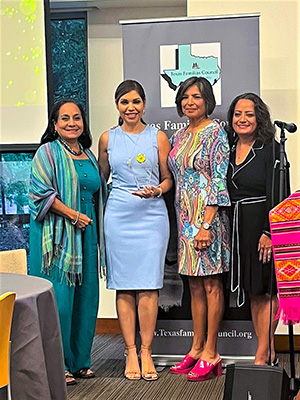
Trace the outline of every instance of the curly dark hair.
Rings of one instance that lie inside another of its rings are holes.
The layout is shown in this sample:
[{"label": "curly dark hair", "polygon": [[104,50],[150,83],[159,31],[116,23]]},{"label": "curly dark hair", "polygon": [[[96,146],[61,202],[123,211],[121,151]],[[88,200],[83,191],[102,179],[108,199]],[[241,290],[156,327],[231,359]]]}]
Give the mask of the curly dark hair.
[{"label": "curly dark hair", "polygon": [[175,101],[177,108],[178,115],[181,117],[184,115],[181,104],[184,95],[187,90],[192,86],[196,85],[198,88],[205,103],[206,117],[211,114],[215,110],[216,102],[212,87],[210,83],[206,78],[194,76],[180,83],[180,85],[176,97]]},{"label": "curly dark hair", "polygon": [[233,117],[235,108],[238,101],[244,99],[252,101],[254,105],[257,127],[254,133],[254,139],[258,141],[263,144],[264,143],[270,142],[274,139],[276,130],[272,123],[268,107],[258,95],[248,92],[250,93],[245,93],[238,96],[234,99],[229,107],[227,114],[227,118],[228,124],[225,128],[228,134],[229,138],[229,142],[232,144],[234,141],[235,133],[232,124]]},{"label": "curly dark hair", "polygon": [[54,141],[58,138],[58,134],[56,131],[54,126],[58,119],[60,109],[64,104],[71,103],[75,104],[79,109],[82,117],[83,123],[83,132],[78,139],[78,142],[82,145],[84,149],[90,148],[92,144],[92,139],[91,134],[85,113],[82,105],[76,100],[72,98],[63,98],[57,102],[54,106],[52,110],[49,118],[47,127],[44,133],[41,138],[40,143],[43,144]]},{"label": "curly dark hair", "polygon": [[[128,93],[132,91],[136,91],[139,95],[144,103],[145,103],[146,99],[145,91],[140,83],[134,80],[125,80],[119,84],[115,92],[115,101],[116,105],[117,105],[121,97]],[[120,116],[119,119],[118,124],[121,126],[123,124],[123,120]],[[146,123],[141,118],[141,122],[146,125]]]}]

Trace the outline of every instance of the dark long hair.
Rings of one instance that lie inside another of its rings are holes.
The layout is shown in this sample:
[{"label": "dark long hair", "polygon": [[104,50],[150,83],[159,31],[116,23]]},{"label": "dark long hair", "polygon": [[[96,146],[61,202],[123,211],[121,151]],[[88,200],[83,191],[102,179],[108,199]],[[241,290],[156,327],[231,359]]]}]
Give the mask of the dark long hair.
[{"label": "dark long hair", "polygon": [[42,135],[40,143],[43,144],[54,141],[58,138],[58,134],[55,129],[54,124],[57,123],[60,108],[67,103],[72,103],[76,105],[80,110],[83,122],[83,133],[79,136],[78,141],[82,145],[84,149],[90,148],[92,143],[92,139],[85,112],[81,104],[72,98],[63,98],[57,102],[54,106],[52,110],[49,118],[47,127],[43,135]]},{"label": "dark long hair", "polygon": [[[140,83],[134,80],[125,80],[119,84],[115,92],[115,101],[116,105],[117,105],[121,97],[128,93],[132,91],[136,91],[139,95],[145,104],[146,98],[145,91]],[[118,123],[121,127],[124,121],[120,116],[119,119]],[[143,120],[142,118],[141,121],[144,124],[146,124]]]},{"label": "dark long hair", "polygon": [[235,136],[235,133],[232,124],[233,117],[235,108],[238,101],[244,99],[252,101],[254,105],[257,127],[254,133],[254,137],[253,138],[263,144],[264,143],[270,142],[274,139],[276,130],[272,123],[268,107],[259,96],[253,93],[248,92],[240,95],[235,98],[232,102],[228,109],[227,118],[228,124],[225,128],[228,134],[230,144],[233,144]]},{"label": "dark long hair", "polygon": [[213,112],[216,105],[216,102],[211,83],[206,78],[200,77],[194,77],[196,76],[189,78],[181,83],[178,90],[175,101],[177,108],[178,115],[181,117],[184,115],[181,103],[184,95],[187,90],[192,86],[196,85],[198,88],[205,103],[206,117]]}]

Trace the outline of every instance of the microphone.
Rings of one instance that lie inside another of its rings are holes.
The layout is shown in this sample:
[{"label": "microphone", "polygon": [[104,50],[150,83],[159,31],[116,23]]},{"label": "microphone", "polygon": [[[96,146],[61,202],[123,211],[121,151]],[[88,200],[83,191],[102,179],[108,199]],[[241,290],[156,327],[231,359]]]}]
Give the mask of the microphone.
[{"label": "microphone", "polygon": [[281,129],[286,129],[288,132],[293,133],[297,131],[297,127],[296,124],[292,123],[288,123],[281,121],[276,120],[274,123],[276,125]]}]

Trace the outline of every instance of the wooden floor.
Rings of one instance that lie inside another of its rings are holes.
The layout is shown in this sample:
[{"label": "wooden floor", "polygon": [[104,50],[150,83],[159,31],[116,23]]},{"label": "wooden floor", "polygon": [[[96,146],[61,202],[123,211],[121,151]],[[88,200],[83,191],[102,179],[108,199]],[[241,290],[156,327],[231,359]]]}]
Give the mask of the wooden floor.
[{"label": "wooden floor", "polygon": [[[170,373],[168,368],[163,369],[159,374],[160,377],[158,381],[148,382],[142,380],[138,381],[128,381],[123,376],[125,363],[123,354],[124,352],[124,345],[121,335],[104,334],[95,336],[92,354],[92,368],[96,374],[96,378],[89,380],[78,380],[76,385],[68,387],[68,399],[77,400],[168,400],[222,400],[225,380],[225,376],[204,382],[188,382],[185,375],[175,375]],[[285,368],[286,372],[290,374],[289,358],[288,354],[279,354],[280,366]],[[298,353],[296,356],[296,376],[300,375],[300,358]]]}]

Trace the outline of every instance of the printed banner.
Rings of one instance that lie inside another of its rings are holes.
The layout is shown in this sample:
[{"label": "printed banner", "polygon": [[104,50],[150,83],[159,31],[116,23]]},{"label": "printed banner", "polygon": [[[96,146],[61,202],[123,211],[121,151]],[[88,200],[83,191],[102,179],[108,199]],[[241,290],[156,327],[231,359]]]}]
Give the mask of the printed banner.
[{"label": "printed banner", "polygon": [[175,104],[175,98],[178,86],[182,81],[192,76],[202,76],[208,79],[213,86],[217,105],[212,117],[224,124],[226,119],[227,110],[234,97],[245,92],[252,92],[259,94],[260,90],[259,77],[259,15],[254,15],[211,17],[195,19],[180,19],[172,21],[122,21],[123,45],[124,79],[134,79],[140,82],[145,89],[147,100],[145,118],[146,122],[155,126],[171,136],[173,132],[184,126],[187,122],[187,118],[180,118],[177,114]]}]

